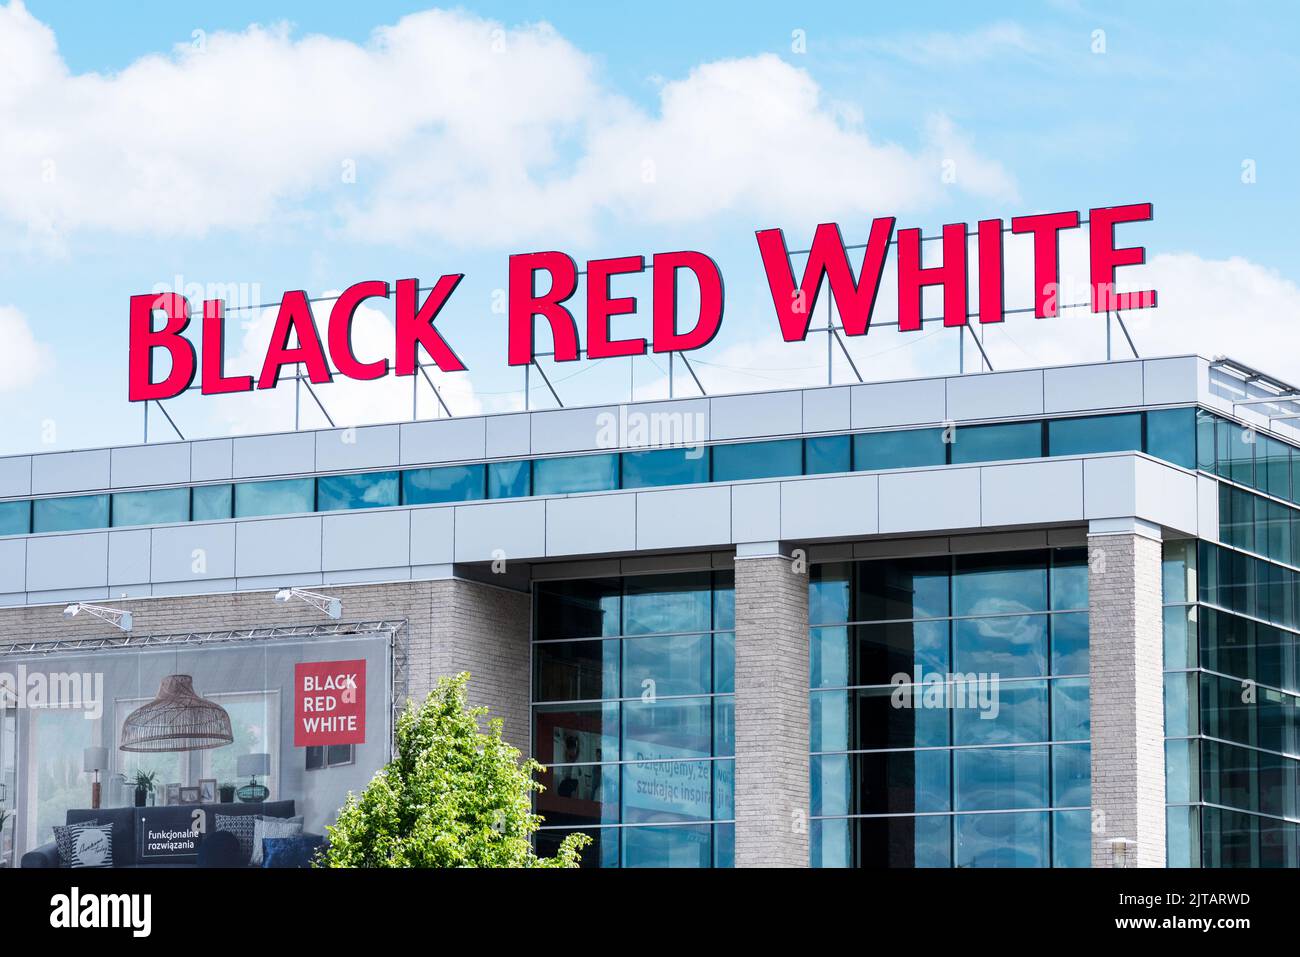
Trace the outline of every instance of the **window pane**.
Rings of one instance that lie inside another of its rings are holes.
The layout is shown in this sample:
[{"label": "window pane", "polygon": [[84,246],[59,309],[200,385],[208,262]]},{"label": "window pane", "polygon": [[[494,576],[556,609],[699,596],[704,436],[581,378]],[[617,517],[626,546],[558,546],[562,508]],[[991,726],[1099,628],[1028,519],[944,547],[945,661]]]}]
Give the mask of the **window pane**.
[{"label": "window pane", "polygon": [[800,439],[721,445],[713,446],[713,482],[734,481],[772,477],[794,476],[802,473],[802,443]]},{"label": "window pane", "polygon": [[1081,417],[1052,420],[1048,422],[1049,454],[1055,456],[1124,451],[1142,449],[1142,418],[1140,413]]},{"label": "window pane", "polygon": [[536,809],[548,826],[561,825],[591,825],[618,823],[620,811],[619,786],[619,765],[548,765],[537,774],[537,780],[545,789],[536,796]]},{"label": "window pane", "polygon": [[958,810],[1000,810],[1020,808],[1043,808],[1048,806],[1048,748],[1041,746],[1007,748],[961,749],[954,751],[955,804]]},{"label": "window pane", "polygon": [[1086,548],[1062,548],[1054,551],[1052,555],[1051,580],[1051,608],[1055,610],[1088,610],[1088,561]]},{"label": "window pane", "polygon": [[1087,868],[1091,866],[1091,813],[1088,809],[1071,811],[1057,812],[1052,815],[1053,823],[1053,843],[1052,866],[1060,868]]},{"label": "window pane", "polygon": [[617,760],[619,735],[618,725],[619,707],[617,703],[570,705],[540,705],[534,707],[534,747],[537,759],[546,765]]},{"label": "window pane", "polygon": [[990,615],[1042,611],[1048,609],[1046,555],[1035,551],[1017,554],[986,556],[957,556],[953,586],[954,615]]},{"label": "window pane", "polygon": [[709,825],[628,827],[619,829],[622,842],[622,862],[624,867],[642,867],[665,868],[669,867],[708,868],[712,862],[711,829]]},{"label": "window pane", "polygon": [[[810,742],[812,752],[846,750],[849,745],[849,692],[841,691],[813,692],[810,696]],[[859,744],[860,747],[869,747],[869,744]]]},{"label": "window pane", "polygon": [[1197,468],[1197,445],[1196,410],[1192,408],[1150,411],[1146,413],[1147,445],[1146,450],[1150,455],[1189,469]]},{"label": "window pane", "polygon": [[955,430],[951,447],[951,462],[958,463],[1036,458],[1042,457],[1042,428],[1039,422],[1028,422],[960,427]]},{"label": "window pane", "polygon": [[631,635],[679,632],[708,631],[711,626],[711,580],[708,572],[700,573],[672,574],[630,577],[625,580],[624,609],[624,634]]},{"label": "window pane", "polygon": [[949,614],[949,560],[945,558],[875,561],[857,563],[856,601],[853,616],[856,621],[867,621],[944,617]]},{"label": "window pane", "polygon": [[495,462],[487,464],[487,497],[493,499],[531,496],[531,462],[527,460]]},{"label": "window pane", "polygon": [[851,822],[844,819],[810,820],[811,868],[847,868],[852,866],[850,827]]},{"label": "window pane", "polygon": [[941,429],[919,429],[903,431],[864,433],[853,436],[854,450],[854,470],[863,471],[920,467],[946,464],[946,447],[942,439],[943,433]]},{"label": "window pane", "polygon": [[1053,807],[1088,807],[1090,803],[1090,746],[1085,744],[1059,745],[1052,748],[1053,771],[1052,775]]},{"label": "window pane", "polygon": [[661,698],[656,701],[628,701],[623,704],[623,760],[648,760],[702,758],[712,756],[712,703],[710,698]]},{"label": "window pane", "polygon": [[713,724],[714,742],[713,749],[715,757],[734,756],[735,750],[735,725],[734,698],[730,695],[719,695],[713,698]]},{"label": "window pane", "polygon": [[63,498],[37,499],[33,501],[32,526],[35,533],[95,528],[107,528],[109,523],[109,495],[90,495]]},{"label": "window pane", "polygon": [[714,644],[713,689],[715,693],[725,694],[734,692],[734,655],[735,637],[734,632],[716,632],[713,637]]},{"label": "window pane", "polygon": [[848,628],[842,626],[828,626],[810,629],[810,674],[812,687],[845,687],[855,682],[850,681]]},{"label": "window pane", "polygon": [[632,638],[623,641],[623,693],[625,697],[707,694],[711,692],[710,665],[712,651],[710,634]]},{"label": "window pane", "polygon": [[811,815],[818,816],[848,815],[851,810],[851,789],[849,768],[850,756],[845,754],[813,755],[810,760],[810,776]]},{"label": "window pane", "polygon": [[709,450],[707,445],[684,449],[665,449],[622,453],[622,488],[635,488],[703,483],[709,482]]},{"label": "window pane", "polygon": [[616,640],[585,640],[583,641],[545,642],[534,643],[533,650],[535,678],[534,693],[537,701],[564,701],[595,700],[618,697],[619,649]]},{"label": "window pane", "polygon": [[712,787],[713,761],[659,761],[647,763],[630,763],[622,766],[622,823],[689,823],[712,820]]},{"label": "window pane", "polygon": [[1088,740],[1090,735],[1089,682],[1087,678],[1058,679],[1051,684],[1053,697],[1052,736],[1054,740]]},{"label": "window pane", "polygon": [[864,868],[946,868],[951,866],[951,815],[931,815],[916,817],[896,817],[859,819],[852,822],[857,838],[857,866]]},{"label": "window pane", "polygon": [[402,473],[402,503],[412,505],[484,499],[485,466],[479,464],[471,465],[441,467],[407,470]]},{"label": "window pane", "polygon": [[620,634],[622,581],[618,579],[593,579],[536,583],[535,590],[536,625],[535,638],[543,640],[550,639],[615,636]]},{"label": "window pane", "polygon": [[314,480],[309,478],[272,481],[237,483],[235,487],[235,517],[248,517],[311,512],[315,510]]},{"label": "window pane", "polygon": [[953,708],[955,744],[1001,744],[1042,742],[1048,740],[1048,689],[1045,681],[1008,681],[999,683],[995,694],[988,694],[993,690],[989,682],[977,684],[975,705],[971,706],[971,687],[966,685],[966,706]]},{"label": "window pane", "polygon": [[946,674],[949,670],[949,621],[939,620],[852,626],[853,671],[844,685],[869,685],[893,683],[898,675],[921,681],[934,674]]},{"label": "window pane", "polygon": [[535,495],[567,494],[614,489],[618,487],[618,454],[600,454],[535,460],[533,464],[533,491]]},{"label": "window pane", "polygon": [[31,529],[31,504],[29,500],[0,502],[0,535],[9,535],[28,534]]},{"label": "window pane", "polygon": [[850,584],[851,574],[847,563],[814,564],[809,571],[809,621],[812,625],[841,623],[849,621]]},{"label": "window pane", "polygon": [[114,526],[125,526],[185,522],[189,520],[190,488],[174,488],[156,490],[114,493],[112,497],[112,521]]},{"label": "window pane", "polygon": [[534,839],[538,857],[550,858],[556,855],[563,840],[570,833],[582,833],[592,837],[592,842],[580,854],[580,868],[617,868],[619,864],[619,828],[581,828],[575,829],[553,828],[544,828],[535,832]]},{"label": "window pane", "polygon": [[1025,615],[1019,616],[961,619],[954,622],[954,650],[955,670],[963,674],[972,672],[1005,678],[1034,677],[1047,674],[1047,645],[1048,615]]},{"label": "window pane", "polygon": [[734,572],[730,571],[713,572],[713,629],[718,630],[733,630],[735,625],[735,605]]},{"label": "window pane", "polygon": [[323,511],[393,506],[399,505],[398,472],[376,472],[345,475],[322,476],[317,481],[317,509]]},{"label": "window pane", "polygon": [[868,814],[948,811],[950,788],[949,774],[950,750],[932,750],[891,752],[857,755],[857,802],[856,813]]},{"label": "window pane", "polygon": [[192,488],[192,521],[205,521],[227,519],[232,516],[233,500],[233,486],[229,484],[197,486]]},{"label": "window pane", "polygon": [[865,689],[852,692],[850,700],[855,705],[853,746],[862,749],[872,749],[946,746],[949,742],[949,708],[928,706],[924,696],[926,687],[903,686],[896,688]]},{"label": "window pane", "polygon": [[1061,675],[1085,675],[1089,673],[1088,647],[1089,643],[1089,620],[1087,612],[1051,615],[1052,674]]},{"label": "window pane", "polygon": [[849,472],[851,447],[849,435],[839,435],[810,438],[805,440],[805,460],[804,475]]}]

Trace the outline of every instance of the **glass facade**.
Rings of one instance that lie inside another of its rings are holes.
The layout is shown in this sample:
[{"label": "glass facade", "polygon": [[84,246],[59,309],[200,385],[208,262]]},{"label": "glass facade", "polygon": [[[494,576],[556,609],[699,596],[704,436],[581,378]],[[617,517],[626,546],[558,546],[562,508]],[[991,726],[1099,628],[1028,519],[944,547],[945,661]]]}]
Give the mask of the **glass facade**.
[{"label": "glass facade", "polygon": [[[111,509],[106,495],[0,501],[0,536],[136,525],[403,505],[412,505],[823,474],[1138,449],[1187,467],[1195,465],[1198,431],[1207,428],[1193,408],[940,429],[915,429],[520,460],[246,482],[115,493]],[[1290,456],[1285,446],[1275,443],[1273,458]]]},{"label": "glass facade", "polygon": [[732,572],[700,572],[536,584],[534,591],[533,658],[533,753],[545,766],[535,807],[546,823],[537,835],[538,852],[548,857],[566,834],[579,829],[595,840],[583,853],[583,866],[731,866],[734,854],[734,589]]},{"label": "glass facade", "polygon": [[1088,867],[1089,857],[1090,773],[1086,548],[814,565],[810,576],[812,864],[825,867]]}]

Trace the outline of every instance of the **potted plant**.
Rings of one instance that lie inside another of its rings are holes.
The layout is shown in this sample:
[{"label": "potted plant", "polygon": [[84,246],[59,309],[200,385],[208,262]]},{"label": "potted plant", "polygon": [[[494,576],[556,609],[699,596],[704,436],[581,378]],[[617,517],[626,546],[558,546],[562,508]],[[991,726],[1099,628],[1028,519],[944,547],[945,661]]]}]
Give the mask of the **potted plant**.
[{"label": "potted plant", "polygon": [[140,769],[135,772],[135,807],[144,807],[149,793],[153,791],[156,772]]},{"label": "potted plant", "polygon": [[235,799],[236,785],[228,782],[219,785],[219,795],[221,803],[234,803]]}]

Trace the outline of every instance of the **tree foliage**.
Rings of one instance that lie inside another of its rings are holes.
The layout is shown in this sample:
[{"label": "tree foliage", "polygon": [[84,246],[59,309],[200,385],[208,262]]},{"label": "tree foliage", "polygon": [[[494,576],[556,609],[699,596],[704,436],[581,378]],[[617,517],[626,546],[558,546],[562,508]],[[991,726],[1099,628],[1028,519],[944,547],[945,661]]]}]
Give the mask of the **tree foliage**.
[{"label": "tree foliage", "polygon": [[443,678],[422,704],[409,703],[396,724],[396,757],[379,771],[359,797],[350,794],[334,825],[327,828],[330,842],[317,864],[329,867],[577,867],[581,849],[591,842],[588,836],[574,833],[565,838],[554,858],[542,859],[533,852],[530,837],[543,821],[531,808],[531,794],[543,789],[533,775],[543,767],[533,759],[522,760],[520,751],[501,739],[502,719],[492,718],[485,733],[478,724],[488,708],[467,708],[466,691],[469,673]]}]

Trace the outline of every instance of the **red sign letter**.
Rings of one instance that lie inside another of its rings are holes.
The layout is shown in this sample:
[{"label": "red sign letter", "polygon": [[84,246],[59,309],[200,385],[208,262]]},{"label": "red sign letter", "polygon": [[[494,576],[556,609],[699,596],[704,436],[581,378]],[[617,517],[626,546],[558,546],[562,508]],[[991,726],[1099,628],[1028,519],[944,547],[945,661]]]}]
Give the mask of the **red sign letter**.
[{"label": "red sign letter", "polygon": [[644,268],[644,256],[631,256],[618,258],[587,261],[587,357],[591,359],[626,356],[645,355],[647,342],[641,338],[614,340],[609,339],[609,320],[612,316],[634,314],[638,305],[635,297],[609,298],[609,281],[611,276],[643,272]]},{"label": "red sign letter", "polygon": [[898,236],[898,327],[900,331],[915,331],[921,328],[922,287],[934,285],[944,285],[944,326],[965,326],[967,317],[966,246],[966,223],[946,224],[942,230],[943,264],[936,267],[922,268],[920,247],[921,231],[915,228],[900,230]]},{"label": "red sign letter", "polygon": [[1012,217],[1012,231],[1016,233],[1032,233],[1034,237],[1034,281],[1035,317],[1042,318],[1056,316],[1059,310],[1059,231],[1068,228],[1078,228],[1080,221],[1078,211],[1063,212]]},{"label": "red sign letter", "polygon": [[201,393],[205,395],[251,391],[253,387],[252,376],[224,377],[224,302],[220,300],[205,300],[203,304]]},{"label": "red sign letter", "polygon": [[[655,254],[653,261],[653,352],[686,351],[701,348],[712,340],[720,327],[723,314],[724,291],[721,273],[714,261],[702,253],[691,251]],[[691,270],[696,276],[700,289],[699,300],[700,308],[697,323],[689,333],[676,332],[676,272],[682,268]]]},{"label": "red sign letter", "polygon": [[[284,365],[305,364],[311,382],[322,383],[331,381],[331,376],[312,316],[310,304],[304,290],[286,292],[283,297],[258,383],[258,389],[274,388],[278,382],[280,370]],[[287,346],[290,331],[296,335],[298,345],[292,349]]]},{"label": "red sign letter", "polygon": [[1114,244],[1114,227],[1115,223],[1146,221],[1152,218],[1153,204],[1145,203],[1106,208],[1095,208],[1090,211],[1090,252],[1092,296],[1092,309],[1094,313],[1117,309],[1149,308],[1157,305],[1157,291],[1147,290],[1134,293],[1115,293],[1115,267],[1145,263],[1145,247],[1116,248]]},{"label": "red sign letter", "polygon": [[838,225],[833,223],[821,224],[816,229],[799,290],[795,290],[791,264],[782,231],[778,229],[758,231],[757,239],[783,336],[786,341],[803,341],[806,337],[812,313],[819,295],[823,277],[828,277],[833,300],[847,335],[864,335],[868,329],[895,220],[890,217],[873,220],[859,278],[855,284]]},{"label": "red sign letter", "polygon": [[327,334],[330,355],[339,372],[350,378],[361,380],[371,380],[383,377],[389,370],[386,358],[367,363],[357,360],[351,346],[351,329],[354,315],[361,302],[370,297],[389,298],[389,285],[382,281],[364,281],[353,285],[344,290],[336,301],[331,311]]},{"label": "red sign letter", "polygon": [[1002,221],[998,219],[978,221],[977,230],[979,302],[978,312],[980,324],[1004,322],[1004,282]]},{"label": "red sign letter", "polygon": [[[508,299],[508,365],[527,365],[534,359],[534,317],[542,314],[550,323],[554,341],[554,358],[558,361],[572,361],[578,359],[577,328],[572,315],[562,304],[573,295],[577,284],[576,262],[564,253],[551,251],[511,256],[509,260]],[[534,279],[537,271],[542,269],[549,271],[552,277],[551,290],[542,296],[536,295]]]},{"label": "red sign letter", "polygon": [[395,371],[399,376],[416,374],[416,344],[422,346],[442,372],[464,371],[466,367],[432,325],[444,305],[463,278],[463,274],[450,274],[440,277],[423,304],[417,308],[418,280],[413,278],[396,281],[396,354]]},{"label": "red sign letter", "polygon": [[[131,296],[129,313],[128,384],[128,401],[160,400],[173,397],[183,392],[192,382],[196,365],[193,345],[181,335],[189,323],[189,303],[182,295],[171,293]],[[159,348],[167,349],[171,357],[171,370],[165,380],[153,383],[153,352]],[[166,312],[167,320],[162,330],[153,330],[153,310]]]}]

